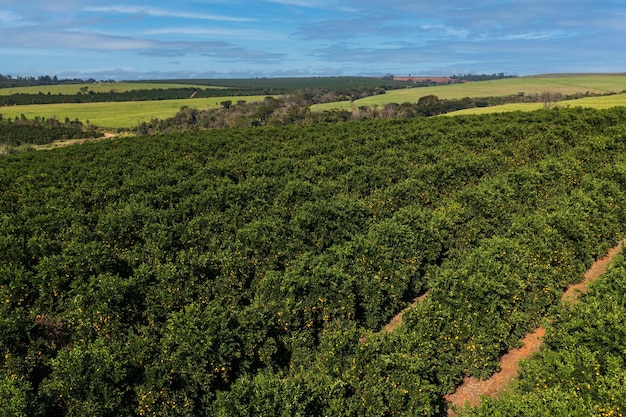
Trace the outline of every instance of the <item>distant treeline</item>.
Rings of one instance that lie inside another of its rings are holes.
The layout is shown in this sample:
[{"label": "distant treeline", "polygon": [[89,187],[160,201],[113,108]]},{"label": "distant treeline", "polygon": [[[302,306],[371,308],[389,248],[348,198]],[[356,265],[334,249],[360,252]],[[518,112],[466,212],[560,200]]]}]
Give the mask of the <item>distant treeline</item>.
[{"label": "distant treeline", "polygon": [[468,74],[452,75],[450,78],[456,81],[483,81],[500,79],[511,78],[516,78],[516,75],[506,75],[502,73],[486,74]]},{"label": "distant treeline", "polygon": [[380,88],[386,90],[406,88],[408,83],[382,77],[289,77],[287,78],[262,78],[240,79],[196,79],[192,80],[186,79],[154,80],[144,82],[153,83],[182,83],[187,84],[191,82],[197,85],[215,86],[246,90],[253,90],[262,91],[262,94],[271,95],[293,93],[297,91],[304,90],[329,89],[330,90],[350,90],[364,88]]},{"label": "distant treeline", "polygon": [[[224,96],[233,97],[255,95],[270,95],[271,91],[264,88],[239,88],[217,89],[213,88],[199,89],[191,87],[184,88],[135,90],[122,92],[111,91],[107,92],[98,92],[92,91],[83,86],[76,94],[46,94],[42,93],[34,94],[25,94],[19,93],[0,97],[0,106],[7,106],[37,104],[77,103],[100,102],[116,102],[162,100],[197,98],[224,97]],[[325,103],[339,101],[355,100],[366,97],[385,93],[385,89],[379,86],[357,86],[334,89],[319,87],[319,88],[303,90],[299,94],[307,99],[307,104]]]},{"label": "distant treeline", "polygon": [[203,98],[214,97],[251,95],[247,92],[217,89],[175,88],[177,89],[155,89],[137,90],[118,92],[112,90],[108,92],[97,92],[86,89],[83,91],[78,91],[74,94],[54,94],[48,93],[28,94],[20,93],[4,96],[0,96],[0,106],[39,104],[78,103],[103,102],[118,102],[184,99],[193,98]]},{"label": "distant treeline", "polygon": [[6,75],[0,74],[0,88],[28,87],[33,86],[55,85],[64,84],[75,84],[94,83],[97,81],[92,78],[85,80],[79,78],[67,79],[60,79],[56,76],[51,77],[48,75],[36,77],[31,76],[25,77],[20,76],[14,77],[11,75]]},{"label": "distant treeline", "polygon": [[165,119],[153,119],[149,122],[142,122],[135,130],[141,134],[148,134],[193,129],[220,128],[241,128],[253,126],[275,125],[310,125],[352,120],[387,119],[399,119],[434,116],[469,108],[486,107],[511,103],[543,103],[545,109],[554,108],[559,100],[580,98],[590,93],[565,96],[559,93],[525,94],[455,99],[441,99],[434,95],[422,96],[417,102],[389,103],[382,106],[357,106],[353,104],[351,109],[336,109],[319,112],[311,111],[310,105],[321,101],[309,92],[300,92],[296,94],[275,97],[267,96],[264,101],[248,103],[242,100],[236,101],[226,100],[221,102],[223,107],[203,110],[184,106],[175,116]]},{"label": "distant treeline", "polygon": [[71,121],[68,117],[63,123],[55,118],[44,118],[36,117],[33,119],[28,119],[23,115],[14,119],[9,118],[5,119],[0,113],[0,145],[17,146],[28,144],[35,144],[39,145],[51,143],[56,140],[65,139],[78,139],[101,136],[93,126],[86,126],[78,120]]},{"label": "distant treeline", "polygon": [[[189,84],[192,80],[194,84],[212,86],[218,86],[244,90],[257,90],[263,92],[259,94],[282,94],[304,89],[326,88],[331,89],[350,89],[364,87],[379,87],[385,90],[403,88],[407,87],[407,81],[393,81],[393,75],[389,74],[382,77],[297,77],[275,78],[225,79],[194,79],[144,80],[139,81],[135,80],[132,82],[161,83],[174,83]],[[60,79],[56,76],[45,75],[36,77],[32,76],[25,77],[0,74],[0,88],[7,88],[37,86],[65,84],[86,84],[98,82],[93,78],[84,79],[78,78]],[[506,75],[502,72],[491,74],[466,74],[452,75],[450,78],[456,81],[480,81],[518,77],[514,75]],[[116,82],[111,80],[99,82]]]}]

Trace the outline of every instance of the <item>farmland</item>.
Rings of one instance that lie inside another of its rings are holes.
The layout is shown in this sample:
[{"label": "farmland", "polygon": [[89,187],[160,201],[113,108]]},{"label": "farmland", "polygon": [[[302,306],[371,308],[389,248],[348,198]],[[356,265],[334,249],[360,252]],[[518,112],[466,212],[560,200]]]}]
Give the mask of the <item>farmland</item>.
[{"label": "farmland", "polygon": [[15,94],[36,94],[69,95],[86,90],[101,93],[113,91],[116,92],[126,92],[134,90],[167,89],[189,88],[202,89],[210,88],[223,89],[226,87],[211,86],[185,83],[156,83],[124,82],[108,83],[103,83],[64,84],[44,86],[15,87],[9,88],[0,88],[0,96]]},{"label": "farmland", "polygon": [[382,93],[386,89],[403,87],[407,84],[391,80],[362,77],[321,77],[310,78],[253,79],[249,80],[197,80],[193,83],[174,80],[167,82],[145,82],[62,84],[47,86],[12,87],[0,89],[0,114],[7,118],[25,117],[31,119],[37,117],[78,120],[107,128],[131,128],[155,118],[163,119],[174,116],[181,107],[187,106],[200,109],[215,108],[220,106],[222,102],[254,102],[276,94],[299,93],[323,101],[332,101],[339,97],[356,97]]},{"label": "farmland", "polygon": [[312,111],[321,111],[336,108],[350,109],[354,106],[383,106],[389,103],[417,102],[420,97],[434,95],[441,99],[461,99],[465,97],[482,97],[515,95],[521,93],[528,95],[540,94],[545,91],[560,93],[566,95],[581,93],[605,94],[612,92],[621,92],[626,90],[626,75],[573,75],[560,77],[544,76],[509,78],[500,80],[486,81],[418,88],[395,90],[379,96],[369,97],[352,102],[328,103],[313,106]]},{"label": "farmland", "polygon": [[[222,80],[221,85],[208,87],[207,84],[220,84],[217,80],[198,80],[194,83],[184,84],[180,81],[142,83],[110,83],[57,85],[48,87],[42,86],[0,89],[0,94],[20,91],[23,95],[27,92],[34,94],[33,100],[37,100],[39,91],[45,98],[48,92],[69,97],[78,93],[83,86],[94,92],[102,94],[115,90],[118,95],[126,91],[148,91],[152,89],[162,89],[187,87],[199,88],[221,88],[225,96],[202,98],[169,100],[153,99],[149,101],[132,101],[87,103],[35,104],[1,107],[0,112],[4,117],[14,118],[23,115],[29,119],[40,117],[77,120],[108,128],[134,128],[139,124],[156,118],[163,119],[173,116],[183,106],[205,109],[220,107],[220,103],[228,100],[234,102],[241,100],[257,103],[268,95],[241,96],[232,93],[240,94],[247,89],[282,92],[291,91],[295,88],[337,88],[341,90],[381,86],[390,81],[354,77],[298,80],[283,79],[279,80]],[[405,84],[395,82],[385,94],[378,94],[355,100],[310,105],[312,111],[321,112],[339,108],[351,111],[359,107],[380,108],[389,103],[417,103],[420,97],[434,95],[441,99],[461,99],[465,97],[497,97],[523,94],[528,97],[548,91],[565,95],[604,94],[623,91],[626,86],[626,75],[572,75],[556,77],[552,76],[511,78],[431,87],[397,88]],[[588,97],[578,100],[569,100],[562,105],[606,108],[624,104],[624,95],[614,95],[603,97]],[[532,110],[543,107],[537,103],[514,103],[495,107],[466,109],[462,113],[480,113],[498,111]],[[287,83],[281,90],[279,81]],[[184,96],[190,95],[192,91],[186,91]],[[84,100],[94,96],[84,95]]]},{"label": "farmland", "polygon": [[73,120],[78,119],[84,122],[89,121],[92,125],[111,128],[127,128],[135,126],[142,122],[147,122],[154,118],[163,118],[172,117],[182,106],[196,107],[200,109],[220,107],[222,101],[230,100],[234,101],[243,100],[248,102],[261,101],[266,96],[242,96],[234,97],[227,96],[197,99],[169,100],[95,103],[80,103],[15,106],[0,108],[0,113],[5,117],[15,118],[23,114],[30,119],[38,116],[48,118],[55,117],[61,120],[67,117]]},{"label": "farmland", "polygon": [[[572,306],[559,306],[553,315],[554,320],[545,339],[546,345],[536,357],[524,363],[521,376],[515,388],[497,400],[489,399],[478,409],[468,409],[462,415],[470,417],[485,417],[497,415],[535,416],[539,415],[606,416],[616,416],[623,415],[626,402],[626,391],[624,387],[625,366],[614,366],[624,363],[623,343],[626,337],[621,319],[626,313],[623,300],[626,283],[626,258],[623,254],[616,259],[609,271],[584,297],[583,303]],[[580,324],[586,322],[597,323],[597,328]]]},{"label": "farmland", "polygon": [[[588,97],[551,103],[550,104],[554,106],[569,107],[584,107],[600,109],[604,109],[619,106],[626,106],[626,94],[616,94],[614,95],[595,97]],[[523,111],[531,111],[543,108],[545,105],[542,103],[515,103],[489,107],[465,109],[449,113],[448,115],[481,114],[500,112]]]},{"label": "farmland", "polygon": [[[485,378],[498,370],[500,356],[518,345],[524,334],[548,320],[547,350],[524,370],[518,392],[473,412],[482,414],[563,415],[574,409],[582,416],[620,408],[624,404],[623,299],[623,260],[575,307],[559,306],[564,288],[583,279],[583,272],[626,234],[626,109],[595,110],[572,107],[503,114],[385,120],[196,131],[112,139],[47,151],[1,156],[0,178],[0,408],[12,415],[247,416],[255,415],[442,416],[448,411],[445,399],[467,377]],[[413,304],[396,330],[380,332],[397,313]]]}]

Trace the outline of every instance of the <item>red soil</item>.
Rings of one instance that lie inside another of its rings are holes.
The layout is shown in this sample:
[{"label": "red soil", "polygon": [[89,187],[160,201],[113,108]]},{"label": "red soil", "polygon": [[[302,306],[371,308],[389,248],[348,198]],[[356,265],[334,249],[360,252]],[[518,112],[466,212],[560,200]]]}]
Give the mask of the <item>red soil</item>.
[{"label": "red soil", "polygon": [[381,331],[385,333],[389,333],[402,324],[402,319],[403,313],[409,310],[422,301],[426,298],[428,292],[425,293],[418,297],[413,300],[412,304],[407,307],[395,316],[385,325]]}]

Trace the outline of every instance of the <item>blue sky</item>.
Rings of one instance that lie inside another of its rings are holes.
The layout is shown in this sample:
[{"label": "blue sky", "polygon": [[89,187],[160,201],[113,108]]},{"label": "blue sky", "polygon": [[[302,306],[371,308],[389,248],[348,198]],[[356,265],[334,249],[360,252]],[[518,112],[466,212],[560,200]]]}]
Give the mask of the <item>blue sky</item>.
[{"label": "blue sky", "polygon": [[388,0],[383,2],[368,0],[270,0],[262,1],[188,0],[169,1],[155,0],[0,0],[0,73],[25,76],[51,75],[103,79],[208,78],[349,75],[441,75],[501,72],[518,75],[563,72],[626,72],[626,0],[490,0],[473,2],[465,0]]}]

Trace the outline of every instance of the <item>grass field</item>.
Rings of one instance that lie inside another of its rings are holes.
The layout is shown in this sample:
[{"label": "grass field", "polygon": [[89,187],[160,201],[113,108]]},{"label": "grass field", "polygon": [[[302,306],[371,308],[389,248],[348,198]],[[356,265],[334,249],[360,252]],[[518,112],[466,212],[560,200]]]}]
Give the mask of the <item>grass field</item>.
[{"label": "grass field", "polygon": [[528,95],[547,91],[565,94],[583,93],[587,92],[601,94],[612,92],[621,92],[626,90],[626,74],[620,75],[597,75],[579,75],[541,76],[510,78],[506,79],[427,87],[422,87],[389,91],[383,95],[373,96],[350,102],[327,103],[313,106],[311,111],[321,111],[335,109],[351,109],[352,103],[356,106],[382,106],[389,103],[417,102],[419,98],[428,95],[435,95],[442,99],[457,99],[468,97],[504,96],[522,93]]},{"label": "grass field", "polygon": [[[626,94],[618,94],[608,96],[592,97],[556,102],[555,105],[562,107],[586,107],[600,109],[622,106],[626,106]],[[445,114],[448,115],[481,114],[516,111],[531,111],[540,109],[545,106],[541,103],[515,103],[489,107],[465,109]]]},{"label": "grass field", "polygon": [[189,88],[206,89],[210,88],[223,89],[226,87],[213,87],[204,85],[190,84],[158,83],[143,83],[121,82],[119,83],[68,84],[45,86],[17,87],[9,88],[0,88],[0,95],[23,94],[37,94],[39,93],[57,95],[57,94],[68,95],[78,94],[81,88],[86,87],[91,91],[98,92],[109,92],[113,91],[118,93],[135,90],[165,89],[178,88]]},{"label": "grass field", "polygon": [[67,117],[72,120],[78,119],[83,122],[89,121],[93,125],[110,128],[128,128],[136,126],[142,122],[146,122],[154,118],[166,118],[171,117],[183,106],[195,107],[199,109],[204,109],[220,107],[220,102],[227,100],[233,101],[244,100],[248,102],[261,101],[267,96],[255,96],[220,97],[176,100],[120,102],[52,104],[48,105],[31,105],[4,107],[0,107],[0,113],[6,118],[13,118],[18,117],[22,114],[27,118],[31,119],[37,116],[47,118],[54,117],[62,121]]},{"label": "grass field", "polygon": [[[392,90],[382,95],[369,97],[351,102],[340,102],[323,104],[312,106],[312,111],[321,111],[341,108],[349,110],[354,106],[382,106],[388,103],[418,102],[419,98],[428,95],[434,95],[443,99],[456,99],[466,97],[502,96],[521,93],[532,94],[548,91],[566,94],[583,93],[587,92],[601,94],[612,92],[622,92],[626,90],[626,74],[613,74],[565,75],[561,74],[514,78],[431,87]],[[0,108],[0,115],[13,118],[22,114],[29,118],[40,117],[55,117],[62,120],[67,117],[72,120],[78,119],[84,122],[88,120],[94,125],[111,128],[128,128],[153,118],[165,118],[173,116],[183,105],[202,109],[219,107],[223,100],[236,100],[257,101],[263,100],[265,96],[244,96],[242,97],[222,97],[195,99],[134,102],[31,105]],[[94,91],[126,91],[136,89],[171,88],[189,87],[208,88],[203,85],[163,83],[102,83],[100,84],[79,84],[0,89],[0,95],[20,92],[62,94],[75,94],[83,85]],[[594,97],[563,102],[558,105],[582,106],[603,108],[621,105],[626,105],[626,94],[601,97]],[[453,114],[467,114],[537,109],[542,107],[541,103],[508,105],[464,110]]]}]

